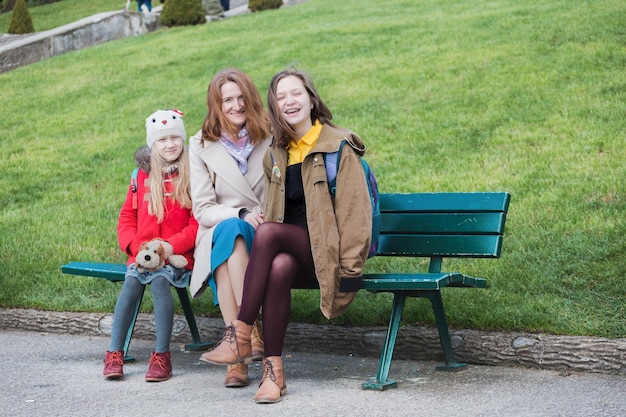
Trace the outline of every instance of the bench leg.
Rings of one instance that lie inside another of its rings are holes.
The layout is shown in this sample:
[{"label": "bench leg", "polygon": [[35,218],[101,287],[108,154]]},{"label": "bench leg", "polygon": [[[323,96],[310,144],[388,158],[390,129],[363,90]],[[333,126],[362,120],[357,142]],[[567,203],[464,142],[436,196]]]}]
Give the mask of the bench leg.
[{"label": "bench leg", "polygon": [[441,293],[438,289],[433,291],[424,291],[419,293],[424,293],[423,297],[428,298],[431,302],[435,316],[441,344],[444,355],[445,365],[436,366],[436,370],[453,371],[460,370],[466,367],[467,363],[458,363],[455,359],[447,322],[444,309]]},{"label": "bench leg", "polygon": [[387,379],[394,349],[397,335],[406,299],[406,295],[402,293],[398,292],[394,294],[394,299],[385,343],[381,357],[376,378],[371,378],[362,384],[362,389],[383,391],[384,390],[397,387],[397,381]]},{"label": "bench leg", "polygon": [[129,356],[128,353],[129,347],[134,329],[138,315],[143,296],[143,292],[139,298],[135,307],[134,316],[127,331],[126,339],[124,345],[124,362],[127,363],[136,361],[134,356]]},{"label": "bench leg", "polygon": [[210,342],[202,342],[199,333],[197,325],[188,294],[186,288],[176,288],[182,308],[183,308],[186,319],[189,326],[192,338],[192,343],[185,344],[185,349],[194,351],[207,350],[214,344]]}]

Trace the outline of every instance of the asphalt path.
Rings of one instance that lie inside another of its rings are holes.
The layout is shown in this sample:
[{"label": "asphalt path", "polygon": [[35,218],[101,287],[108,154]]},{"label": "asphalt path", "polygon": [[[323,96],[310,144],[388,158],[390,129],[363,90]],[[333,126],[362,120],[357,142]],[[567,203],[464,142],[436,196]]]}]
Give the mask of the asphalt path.
[{"label": "asphalt path", "polygon": [[109,338],[38,332],[0,330],[0,416],[22,417],[43,416],[155,416],[255,416],[264,415],[293,417],[340,416],[496,416],[500,417],[549,416],[626,416],[626,377],[594,373],[575,373],[511,367],[470,365],[466,370],[452,373],[435,371],[437,363],[393,360],[389,376],[398,381],[398,388],[380,392],[361,390],[361,383],[377,373],[378,359],[285,351],[284,360],[288,392],[281,402],[268,405],[255,404],[253,399],[259,380],[261,368],[258,362],[250,366],[251,386],[235,389],[222,387],[225,368],[198,361],[199,353],[184,351],[176,344],[172,344],[173,377],[166,382],[148,383],[143,379],[154,342],[133,339],[129,352],[136,357],[136,362],[125,365],[125,378],[117,382],[102,378],[103,354]]}]

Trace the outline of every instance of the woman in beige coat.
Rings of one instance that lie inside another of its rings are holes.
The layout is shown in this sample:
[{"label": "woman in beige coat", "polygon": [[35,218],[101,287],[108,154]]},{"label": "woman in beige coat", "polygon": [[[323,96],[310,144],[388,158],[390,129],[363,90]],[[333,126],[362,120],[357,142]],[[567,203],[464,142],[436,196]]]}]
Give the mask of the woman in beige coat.
[{"label": "woman in beige coat", "polygon": [[[264,160],[266,187],[264,201],[265,221],[256,231],[245,279],[243,301],[238,319],[233,321],[226,336],[215,350],[203,354],[203,359],[214,364],[246,363],[252,359],[250,331],[257,313],[262,306],[265,349],[264,368],[260,385],[255,397],[257,403],[275,403],[287,392],[283,370],[282,352],[291,306],[291,288],[320,288],[320,309],[328,319],[343,313],[361,286],[362,272],[370,247],[372,219],[372,210],[365,174],[359,158],[365,151],[365,146],[359,136],[349,130],[333,125],[331,112],[322,101],[308,76],[298,70],[288,70],[275,75],[270,83],[267,101],[273,128],[274,140]],[[344,146],[337,178],[335,198],[330,196],[323,154],[336,152],[343,141],[349,146]]]},{"label": "woman in beige coat", "polygon": [[[196,240],[195,263],[189,289],[194,298],[199,297],[207,287],[211,288],[215,304],[219,306],[226,326],[238,317],[242,297],[244,277],[255,228],[264,220],[260,209],[264,187],[262,161],[270,141],[269,119],[257,90],[250,77],[238,69],[226,69],[216,74],[209,85],[207,96],[208,113],[203,124],[202,130],[190,139],[189,150],[193,212],[199,226]],[[225,382],[226,387],[240,387],[249,385],[247,364],[237,363],[228,367]],[[252,336],[255,346],[255,360],[262,360],[264,349],[257,325],[253,327]]]}]

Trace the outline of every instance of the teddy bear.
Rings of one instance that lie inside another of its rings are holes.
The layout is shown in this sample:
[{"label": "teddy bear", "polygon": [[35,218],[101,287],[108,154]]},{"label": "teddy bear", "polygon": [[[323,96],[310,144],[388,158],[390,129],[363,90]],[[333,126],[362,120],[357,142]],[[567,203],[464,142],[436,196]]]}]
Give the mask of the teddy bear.
[{"label": "teddy bear", "polygon": [[[147,272],[145,271],[153,272],[161,268],[165,265],[165,260],[164,256],[165,252],[164,248],[160,241],[154,240],[149,242],[145,242],[141,244],[139,251],[135,259],[138,271],[142,273]],[[188,264],[187,260],[184,256],[175,254],[166,259],[171,265],[177,268],[183,268]]]}]

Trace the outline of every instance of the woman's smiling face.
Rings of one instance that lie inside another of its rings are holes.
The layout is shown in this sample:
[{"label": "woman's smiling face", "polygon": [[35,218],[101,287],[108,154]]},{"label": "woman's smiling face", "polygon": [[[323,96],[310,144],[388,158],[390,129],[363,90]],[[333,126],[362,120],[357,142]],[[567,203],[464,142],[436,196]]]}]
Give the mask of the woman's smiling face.
[{"label": "woman's smiling face", "polygon": [[234,82],[227,82],[221,86],[222,106],[222,110],[227,120],[237,127],[239,129],[243,128],[247,120],[247,116],[245,110],[245,105],[242,92],[239,86]]}]

